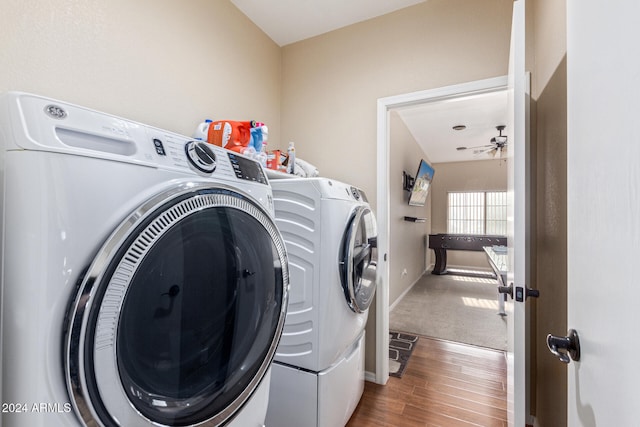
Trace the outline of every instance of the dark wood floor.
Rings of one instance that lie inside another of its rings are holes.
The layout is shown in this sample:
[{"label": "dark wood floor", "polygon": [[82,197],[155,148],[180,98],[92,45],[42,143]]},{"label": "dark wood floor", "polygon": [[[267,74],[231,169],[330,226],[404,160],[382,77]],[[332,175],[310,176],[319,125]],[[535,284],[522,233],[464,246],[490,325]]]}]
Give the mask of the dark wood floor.
[{"label": "dark wood floor", "polygon": [[507,426],[506,399],[506,361],[504,352],[424,337],[420,337],[402,378],[390,377],[385,387],[366,381],[363,397],[346,427],[408,427],[441,426],[445,427],[466,426]]}]

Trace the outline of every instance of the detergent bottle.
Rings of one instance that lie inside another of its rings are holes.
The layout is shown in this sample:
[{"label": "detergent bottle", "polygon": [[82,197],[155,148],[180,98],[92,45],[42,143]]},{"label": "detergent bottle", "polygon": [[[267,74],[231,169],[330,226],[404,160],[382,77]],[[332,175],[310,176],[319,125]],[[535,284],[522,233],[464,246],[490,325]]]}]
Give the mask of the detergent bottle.
[{"label": "detergent bottle", "polygon": [[289,142],[288,150],[287,153],[288,157],[287,162],[287,173],[292,174],[296,173],[295,172],[295,149],[294,142]]},{"label": "detergent bottle", "polygon": [[266,140],[263,139],[261,145],[262,143],[262,148],[258,151],[254,157],[254,160],[258,161],[265,169],[267,166],[267,161],[268,157],[267,148],[267,144]]},{"label": "detergent bottle", "polygon": [[249,146],[251,141],[250,122],[232,121],[215,121],[210,123],[209,124],[207,141],[212,144],[220,146],[227,149],[241,153]]},{"label": "detergent bottle", "polygon": [[205,121],[199,124],[195,131],[193,135],[194,138],[199,140],[208,141],[208,135],[209,127],[213,120],[207,119]]},{"label": "detergent bottle", "polygon": [[259,127],[252,127],[251,130],[251,141],[250,146],[254,148],[256,152],[260,152],[262,150],[263,140],[263,136],[262,129]]}]

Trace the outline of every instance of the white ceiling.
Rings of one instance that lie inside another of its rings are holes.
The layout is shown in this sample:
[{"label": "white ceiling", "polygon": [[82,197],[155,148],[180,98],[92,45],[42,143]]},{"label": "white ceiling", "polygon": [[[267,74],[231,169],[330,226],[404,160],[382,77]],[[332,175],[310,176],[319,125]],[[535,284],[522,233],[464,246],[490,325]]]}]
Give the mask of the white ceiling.
[{"label": "white ceiling", "polygon": [[[491,138],[499,135],[496,125],[506,125],[507,113],[507,91],[502,91],[463,97],[441,101],[421,104],[396,110],[413,136],[433,163],[451,162],[477,160],[489,160],[494,158],[490,153],[479,153],[470,147],[489,145]],[[466,129],[458,131],[452,128],[457,125],[465,125]],[[502,135],[509,135],[509,128],[503,130]],[[469,149],[462,151],[457,150],[457,147],[468,147]]]},{"label": "white ceiling", "polygon": [[379,16],[422,2],[427,0],[230,0],[233,4],[280,46],[283,46]]},{"label": "white ceiling", "polygon": [[[461,146],[472,147],[490,144],[490,138],[499,135],[496,126],[506,124],[507,106],[506,91],[493,93],[424,104],[404,108],[398,111],[411,133],[433,163],[490,159],[494,157],[488,154],[476,154],[472,149],[459,151],[455,148]],[[229,0],[281,47],[283,46],[420,3],[427,0]],[[460,131],[451,130],[453,125],[464,124],[467,129]],[[509,129],[505,129],[502,135],[509,135]]]}]

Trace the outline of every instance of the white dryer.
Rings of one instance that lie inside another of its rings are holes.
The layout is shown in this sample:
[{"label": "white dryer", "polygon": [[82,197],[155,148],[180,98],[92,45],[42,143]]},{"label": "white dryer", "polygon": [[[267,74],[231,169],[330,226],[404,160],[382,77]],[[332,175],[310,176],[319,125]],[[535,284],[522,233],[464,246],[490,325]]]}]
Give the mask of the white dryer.
[{"label": "white dryer", "polygon": [[275,357],[267,422],[267,426],[290,427],[318,426],[337,427],[345,425],[360,399],[364,386],[364,330],[370,305],[376,288],[377,238],[375,218],[363,192],[348,184],[325,178],[292,178],[278,174],[270,174],[273,189],[276,223],[285,241],[289,263],[290,279],[290,292],[287,315],[282,337]]},{"label": "white dryer", "polygon": [[9,93],[0,98],[0,177],[2,181],[1,313],[2,351],[2,411],[0,425],[15,427],[140,426],[210,426],[263,427],[268,399],[270,367],[284,322],[288,292],[288,266],[284,244],[272,218],[272,193],[260,164],[217,147],[162,130],[66,103],[23,93]]}]

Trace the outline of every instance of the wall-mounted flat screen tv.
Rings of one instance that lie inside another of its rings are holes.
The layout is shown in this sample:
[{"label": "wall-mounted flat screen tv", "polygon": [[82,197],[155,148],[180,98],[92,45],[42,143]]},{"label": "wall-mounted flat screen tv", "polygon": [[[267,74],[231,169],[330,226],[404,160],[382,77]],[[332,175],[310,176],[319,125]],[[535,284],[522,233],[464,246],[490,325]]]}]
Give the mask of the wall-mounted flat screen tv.
[{"label": "wall-mounted flat screen tv", "polygon": [[427,163],[423,158],[420,162],[416,175],[412,189],[411,189],[408,202],[410,206],[425,206],[426,201],[435,172],[432,166]]}]

